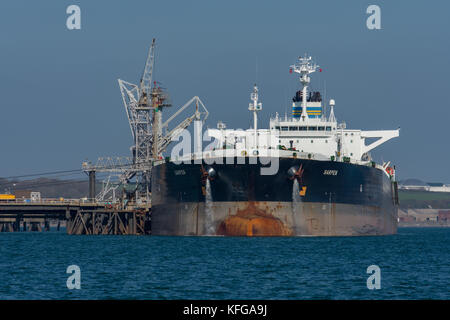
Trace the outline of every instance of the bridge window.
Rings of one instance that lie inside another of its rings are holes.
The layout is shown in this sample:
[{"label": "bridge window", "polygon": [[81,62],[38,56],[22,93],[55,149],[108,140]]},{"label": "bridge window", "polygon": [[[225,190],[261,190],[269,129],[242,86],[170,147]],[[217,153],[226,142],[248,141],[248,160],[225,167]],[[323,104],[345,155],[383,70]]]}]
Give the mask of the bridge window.
[{"label": "bridge window", "polygon": [[300,126],[299,129],[301,131],[306,131],[307,129],[307,127],[305,126]]},{"label": "bridge window", "polygon": [[290,126],[289,129],[289,131],[298,131],[298,127],[296,126]]},{"label": "bridge window", "polygon": [[312,126],[308,127],[308,130],[312,131],[316,131],[317,129],[317,127],[310,127]]},{"label": "bridge window", "polygon": [[331,131],[331,127],[329,126],[327,126],[326,129],[326,131]]},{"label": "bridge window", "polygon": [[288,131],[288,127],[287,126],[283,126],[282,128],[281,126],[281,131]]},{"label": "bridge window", "polygon": [[321,126],[319,127],[318,128],[319,131],[324,131],[325,129],[325,127]]},{"label": "bridge window", "polygon": [[280,126],[276,126],[275,128],[276,130],[280,130]]}]

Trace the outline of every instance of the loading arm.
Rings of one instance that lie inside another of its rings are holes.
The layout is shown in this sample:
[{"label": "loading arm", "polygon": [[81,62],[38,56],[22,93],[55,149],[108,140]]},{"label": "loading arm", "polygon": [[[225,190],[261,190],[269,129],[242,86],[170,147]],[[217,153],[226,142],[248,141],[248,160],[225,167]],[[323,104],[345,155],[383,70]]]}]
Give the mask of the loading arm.
[{"label": "loading arm", "polygon": [[[196,96],[191,99],[178,110],[166,121],[162,124],[162,128],[165,128],[167,133],[164,137],[160,138],[159,149],[159,153],[164,152],[169,144],[181,134],[183,130],[187,128],[194,120],[198,120],[204,123],[210,113],[208,111],[199,97]],[[173,129],[167,132],[168,124],[178,115],[190,105],[193,103],[194,101],[196,104],[196,106],[194,114],[185,119]],[[199,105],[202,107],[203,111],[199,111]]]}]

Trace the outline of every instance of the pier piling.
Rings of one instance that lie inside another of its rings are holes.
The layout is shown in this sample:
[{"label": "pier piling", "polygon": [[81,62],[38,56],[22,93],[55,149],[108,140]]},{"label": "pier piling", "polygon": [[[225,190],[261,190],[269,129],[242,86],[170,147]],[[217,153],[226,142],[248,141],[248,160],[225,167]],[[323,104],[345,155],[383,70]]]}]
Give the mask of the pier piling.
[{"label": "pier piling", "polygon": [[150,208],[135,208],[123,209],[110,205],[95,203],[67,203],[55,201],[51,203],[0,203],[0,232],[6,232],[33,231],[37,232],[50,231],[50,221],[57,222],[56,228],[59,232],[61,226],[61,222],[66,224],[66,234],[77,235],[143,235],[150,234]]}]

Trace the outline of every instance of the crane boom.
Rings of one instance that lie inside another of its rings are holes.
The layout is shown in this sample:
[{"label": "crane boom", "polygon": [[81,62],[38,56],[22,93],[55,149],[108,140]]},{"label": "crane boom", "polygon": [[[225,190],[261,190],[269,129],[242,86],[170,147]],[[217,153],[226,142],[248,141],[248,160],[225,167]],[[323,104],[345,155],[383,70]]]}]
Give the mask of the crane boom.
[{"label": "crane boom", "polygon": [[[178,115],[189,106],[195,102],[195,110],[193,114],[185,119],[179,124],[174,128],[167,132],[165,136],[161,137],[158,146],[158,152],[160,153],[164,152],[169,144],[180,135],[183,130],[190,126],[190,125],[194,120],[198,120],[204,123],[207,118],[209,113],[203,103],[198,96],[192,98],[174,113],[167,121],[162,124],[162,128],[168,128],[168,124]],[[204,111],[200,111],[198,107],[200,105]]]},{"label": "crane boom", "polygon": [[154,65],[155,49],[155,38],[152,38],[152,43],[149,50],[146,62],[140,82],[140,86],[141,96],[145,95],[145,96],[149,97],[151,92],[152,80],[153,69]]},{"label": "crane boom", "polygon": [[[149,200],[151,175],[153,160],[162,159],[162,153],[166,150],[170,143],[195,121],[205,121],[208,116],[208,112],[201,100],[196,96],[192,98],[163,123],[162,118],[162,111],[167,107],[171,106],[169,96],[164,89],[153,83],[153,76],[155,57],[155,39],[153,38],[148,53],[145,65],[138,85],[119,79],[119,86],[133,138],[133,144],[131,148],[132,156],[129,162],[125,165],[107,167],[99,165],[94,167],[100,171],[120,173],[119,180],[124,184],[129,183],[131,179],[136,179],[136,185],[140,185],[135,194],[136,199],[144,199]],[[195,102],[195,111],[170,130],[168,124]],[[104,188],[105,192],[99,195],[103,197],[115,187],[107,182]]]}]

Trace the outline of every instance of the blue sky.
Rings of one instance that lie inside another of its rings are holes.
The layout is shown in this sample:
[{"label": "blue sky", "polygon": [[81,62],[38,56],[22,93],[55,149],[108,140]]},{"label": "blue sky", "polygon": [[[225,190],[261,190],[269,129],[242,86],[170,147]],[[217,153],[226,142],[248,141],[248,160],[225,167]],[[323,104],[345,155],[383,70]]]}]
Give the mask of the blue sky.
[{"label": "blue sky", "polygon": [[[259,123],[267,127],[270,114],[284,114],[299,82],[288,70],[299,54],[310,53],[325,71],[313,77],[313,87],[322,89],[326,80],[327,97],[336,99],[336,116],[350,128],[373,130],[401,128],[400,138],[391,141],[372,152],[376,160],[390,160],[396,165],[399,178],[415,177],[428,181],[450,182],[448,128],[450,116],[448,92],[450,88],[449,2],[440,1],[68,1],[19,1],[3,0],[0,4],[0,83],[1,97],[0,136],[2,143],[0,151],[0,176],[10,176],[30,173],[80,168],[82,161],[87,158],[94,160],[100,156],[128,155],[132,138],[117,83],[118,78],[137,83],[142,70],[152,37],[158,38],[155,76],[169,91],[174,105],[179,106],[197,94],[210,110],[209,127],[215,127],[217,120],[223,120],[229,127],[248,128],[253,120],[247,109],[253,83],[257,80],[263,105]],[[66,7],[75,3],[81,7],[81,30],[66,29]],[[381,30],[367,30],[366,25],[366,9],[372,3],[381,7]]]}]

